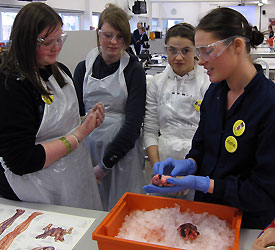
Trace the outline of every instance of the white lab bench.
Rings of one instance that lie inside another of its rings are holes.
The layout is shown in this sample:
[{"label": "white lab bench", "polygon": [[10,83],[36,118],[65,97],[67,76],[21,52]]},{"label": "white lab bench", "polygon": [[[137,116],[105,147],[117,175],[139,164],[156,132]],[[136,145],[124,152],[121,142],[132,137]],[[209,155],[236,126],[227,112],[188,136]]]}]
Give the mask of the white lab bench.
[{"label": "white lab bench", "polygon": [[161,63],[150,64],[149,63],[145,69],[146,70],[146,74],[150,75],[154,75],[160,73],[164,70],[168,63],[168,62],[165,61]]},{"label": "white lab bench", "polygon": [[251,53],[252,57],[253,60],[262,65],[262,66],[266,73],[267,71],[267,69],[269,74],[268,78],[274,81],[275,79],[275,51],[271,52],[268,46],[260,46],[262,47],[257,47],[257,49],[252,49]]},{"label": "white lab bench", "polygon": [[[96,219],[88,230],[73,249],[74,250],[98,250],[97,242],[92,239],[92,233],[96,227],[97,227],[107,214],[107,212],[94,210],[75,208],[62,206],[43,204],[23,202],[13,201],[4,198],[0,198],[0,206],[2,204],[15,206],[33,209],[35,209],[72,215],[78,216],[87,217],[91,218],[92,217]],[[251,250],[253,242],[256,238],[260,232],[260,230],[241,229],[240,233],[239,242],[239,250]]]}]

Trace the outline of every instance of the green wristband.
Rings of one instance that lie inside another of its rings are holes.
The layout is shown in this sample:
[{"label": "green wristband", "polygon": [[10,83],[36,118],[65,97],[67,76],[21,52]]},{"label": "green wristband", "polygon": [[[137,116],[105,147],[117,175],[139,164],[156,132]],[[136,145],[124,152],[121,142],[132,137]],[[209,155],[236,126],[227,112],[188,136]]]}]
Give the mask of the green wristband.
[{"label": "green wristband", "polygon": [[72,151],[72,147],[70,143],[67,138],[63,137],[62,136],[59,140],[64,143],[64,144],[66,148],[66,155],[70,154]]}]

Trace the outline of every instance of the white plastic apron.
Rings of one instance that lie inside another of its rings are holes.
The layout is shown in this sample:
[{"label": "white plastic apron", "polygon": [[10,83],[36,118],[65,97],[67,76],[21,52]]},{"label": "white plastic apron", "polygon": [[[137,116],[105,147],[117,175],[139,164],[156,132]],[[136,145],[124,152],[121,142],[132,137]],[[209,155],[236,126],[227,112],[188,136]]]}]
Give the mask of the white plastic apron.
[{"label": "white plastic apron", "polygon": [[[158,100],[157,112],[159,117],[161,135],[158,140],[158,145],[160,161],[164,160],[169,157],[177,159],[185,159],[186,154],[188,153],[191,147],[192,140],[198,125],[200,113],[194,109],[194,105],[197,100],[202,98],[200,91],[205,76],[194,70],[188,74],[195,74],[195,76],[190,76],[186,75],[181,78],[172,72],[172,69],[169,65],[165,70],[163,76],[159,81],[167,81],[169,73],[171,82],[174,77],[174,83],[170,89],[166,89],[166,84],[162,84],[163,87],[158,94],[159,99]],[[185,95],[185,93],[183,84],[186,84],[186,81],[189,81],[189,86],[185,88],[193,88],[192,94]]]},{"label": "white plastic apron", "polygon": [[[20,200],[25,201],[61,205],[84,208],[95,209],[102,209],[102,205],[98,189],[95,178],[89,153],[84,143],[80,143],[80,145],[68,155],[44,169],[39,171],[21,176],[13,174],[3,163],[5,174],[10,185]],[[72,80],[65,74],[61,72],[63,76],[68,84],[61,89],[52,75],[47,83],[53,95],[53,102],[50,104],[45,104],[44,112],[42,121],[36,137],[36,144],[42,143],[47,141],[54,140],[70,133],[80,124],[80,120],[77,99]]]},{"label": "white plastic apron", "polygon": [[[129,60],[129,55],[124,51],[121,57],[119,69],[114,74],[110,75],[105,78],[100,80],[92,77],[92,66],[99,53],[98,49],[96,48],[86,57],[86,71],[83,88],[83,97],[86,113],[99,101],[104,103],[106,110],[104,122],[100,127],[92,132],[86,139],[89,146],[94,166],[98,164],[103,158],[106,147],[111,143],[119,131],[124,122],[125,116],[125,107],[128,93],[123,71],[128,64]],[[142,187],[145,183],[145,178],[143,173],[144,161],[144,153],[142,140],[141,136],[136,142],[135,147],[132,149],[114,166],[109,174],[103,178],[102,184],[99,184],[99,188],[103,204],[104,210],[110,210],[125,192],[143,193]]]}]

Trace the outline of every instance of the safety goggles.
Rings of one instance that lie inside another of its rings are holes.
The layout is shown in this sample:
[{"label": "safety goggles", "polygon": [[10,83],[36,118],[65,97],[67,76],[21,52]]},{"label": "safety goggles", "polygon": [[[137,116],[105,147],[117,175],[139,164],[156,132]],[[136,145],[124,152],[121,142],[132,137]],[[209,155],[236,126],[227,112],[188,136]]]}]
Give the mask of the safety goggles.
[{"label": "safety goggles", "polygon": [[[239,37],[241,36],[232,36],[225,39],[217,41],[208,45],[196,46],[195,47],[195,53],[197,57],[202,59],[205,61],[211,61],[215,59],[224,53],[225,50],[231,45],[235,38]],[[243,37],[246,41],[248,41],[248,39]]]},{"label": "safety goggles", "polygon": [[98,30],[98,34],[99,38],[107,42],[113,42],[114,39],[116,39],[117,43],[123,43],[124,41],[124,36],[123,38],[122,34],[118,34],[116,35],[111,32],[105,32],[101,30]]},{"label": "safety goggles", "polygon": [[37,41],[40,43],[38,44],[44,48],[49,49],[50,49],[54,47],[55,45],[62,46],[65,41],[67,37],[67,34],[66,33],[62,33],[61,36],[55,39],[41,38],[37,38]]},{"label": "safety goggles", "polygon": [[179,48],[172,46],[168,46],[166,45],[165,47],[168,55],[175,57],[179,55],[177,54],[181,54],[184,58],[185,57],[192,55],[193,55],[194,51],[194,48],[193,47],[189,47]]}]

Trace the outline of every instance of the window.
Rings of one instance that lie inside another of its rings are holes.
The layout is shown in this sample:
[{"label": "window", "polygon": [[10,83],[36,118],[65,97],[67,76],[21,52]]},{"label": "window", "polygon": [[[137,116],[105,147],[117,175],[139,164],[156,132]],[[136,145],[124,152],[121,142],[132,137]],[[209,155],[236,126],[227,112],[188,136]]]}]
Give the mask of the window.
[{"label": "window", "polygon": [[152,18],[152,31],[160,31],[160,28],[158,26],[158,19],[156,18]]},{"label": "window", "polygon": [[63,21],[63,30],[65,31],[69,31],[80,30],[80,14],[76,13],[60,13],[59,11],[59,14],[61,17]]},{"label": "window", "polygon": [[[9,40],[11,29],[15,18],[20,9],[21,8],[6,8],[2,7],[4,8],[0,8],[0,41],[7,40]],[[80,30],[80,26],[81,14],[83,13],[77,12],[75,13],[59,12],[59,14],[63,21],[63,28],[65,31],[74,30]]]},{"label": "window", "polygon": [[100,14],[101,13],[97,13],[93,12],[92,15],[92,25],[90,29],[97,29],[98,27],[99,20]]},{"label": "window", "polygon": [[5,40],[9,40],[11,30],[15,17],[17,14],[19,10],[8,10],[0,9],[0,20],[1,24],[0,31],[0,39],[1,41]]},{"label": "window", "polygon": [[256,15],[255,17],[256,13],[256,6],[228,6],[228,7],[237,11],[243,15],[244,16],[245,16],[249,23],[254,26],[256,22],[255,23]]},{"label": "window", "polygon": [[173,19],[164,19],[163,22],[163,29],[166,34],[166,32],[167,30],[176,24],[184,22],[184,21],[183,19],[179,20]]},{"label": "window", "polygon": [[[19,11],[19,9],[9,10],[1,8],[0,9],[0,40],[9,40],[11,30],[14,20],[16,16]],[[65,31],[72,30],[80,30],[80,14],[78,13],[59,13],[64,23],[63,28]]]}]

